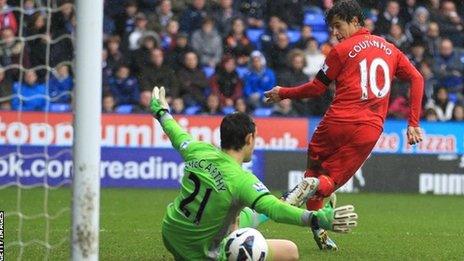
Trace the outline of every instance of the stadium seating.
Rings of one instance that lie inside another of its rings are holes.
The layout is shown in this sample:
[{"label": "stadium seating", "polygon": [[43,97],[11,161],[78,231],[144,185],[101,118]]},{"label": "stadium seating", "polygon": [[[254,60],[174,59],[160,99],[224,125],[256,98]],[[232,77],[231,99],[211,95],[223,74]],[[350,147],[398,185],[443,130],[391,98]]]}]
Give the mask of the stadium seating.
[{"label": "stadium seating", "polygon": [[115,112],[118,113],[127,114],[132,112],[133,106],[134,105],[127,104],[123,104],[125,105],[120,105],[115,108]]},{"label": "stadium seating", "polygon": [[203,66],[202,69],[206,77],[209,78],[215,73],[215,68],[208,66]]},{"label": "stadium seating", "polygon": [[248,38],[253,44],[259,48],[260,44],[260,36],[264,33],[264,29],[256,28],[250,28],[246,30],[246,35]]},{"label": "stadium seating", "polygon": [[70,104],[64,103],[50,103],[49,107],[49,111],[52,112],[70,112],[71,110],[72,109]]},{"label": "stadium seating", "polygon": [[329,33],[325,31],[316,31],[312,33],[312,36],[316,39],[319,44],[322,44],[329,40]]},{"label": "stadium seating", "polygon": [[194,105],[194,106],[187,107],[185,110],[185,114],[188,115],[194,115],[198,113],[201,109],[201,107],[199,106]]},{"label": "stadium seating", "polygon": [[305,13],[303,23],[306,25],[310,25],[314,32],[315,31],[327,31],[327,28],[324,16],[323,14]]},{"label": "stadium seating", "polygon": [[290,43],[294,43],[298,41],[299,40],[301,36],[301,32],[297,30],[289,30],[288,29],[287,34],[289,38]]},{"label": "stadium seating", "polygon": [[253,115],[259,117],[267,117],[271,115],[272,113],[272,108],[268,108],[262,107],[264,108],[258,108],[254,110]]},{"label": "stadium seating", "polygon": [[222,108],[222,110],[224,113],[225,114],[230,114],[234,112],[235,110],[235,108],[231,106],[226,106]]}]

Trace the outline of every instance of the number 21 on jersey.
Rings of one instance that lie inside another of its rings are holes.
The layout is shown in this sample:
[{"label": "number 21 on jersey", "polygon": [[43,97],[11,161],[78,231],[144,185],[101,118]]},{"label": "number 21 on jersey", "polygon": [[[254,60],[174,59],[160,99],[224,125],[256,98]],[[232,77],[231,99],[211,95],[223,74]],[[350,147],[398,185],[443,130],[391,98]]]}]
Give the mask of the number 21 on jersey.
[{"label": "number 21 on jersey", "polygon": [[[360,74],[361,80],[360,84],[361,88],[361,100],[365,100],[368,99],[368,84],[371,91],[377,98],[381,98],[385,97],[388,93],[391,87],[390,70],[388,64],[381,58],[376,58],[368,65],[367,59],[363,59],[359,64],[360,68]],[[377,68],[380,67],[382,72],[384,75],[384,85],[380,89],[377,85]]]}]

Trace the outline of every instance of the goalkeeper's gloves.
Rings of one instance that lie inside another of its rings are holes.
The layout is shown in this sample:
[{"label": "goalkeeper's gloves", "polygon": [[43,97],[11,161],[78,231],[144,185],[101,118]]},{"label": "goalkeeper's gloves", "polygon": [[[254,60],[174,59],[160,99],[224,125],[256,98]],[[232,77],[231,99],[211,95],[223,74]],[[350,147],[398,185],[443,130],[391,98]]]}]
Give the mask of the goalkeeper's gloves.
[{"label": "goalkeeper's gloves", "polygon": [[323,208],[317,211],[313,212],[313,215],[311,223],[312,228],[318,229],[319,227],[324,229],[333,231],[339,233],[349,233],[353,228],[357,226],[357,222],[358,216],[354,211],[354,206],[350,205],[341,206],[334,209],[330,203],[327,203]]},{"label": "goalkeeper's gloves", "polygon": [[162,116],[169,112],[169,106],[166,100],[165,93],[165,88],[163,87],[158,88],[160,87],[155,86],[152,92],[152,98],[150,104],[150,108],[153,116],[159,120]]}]

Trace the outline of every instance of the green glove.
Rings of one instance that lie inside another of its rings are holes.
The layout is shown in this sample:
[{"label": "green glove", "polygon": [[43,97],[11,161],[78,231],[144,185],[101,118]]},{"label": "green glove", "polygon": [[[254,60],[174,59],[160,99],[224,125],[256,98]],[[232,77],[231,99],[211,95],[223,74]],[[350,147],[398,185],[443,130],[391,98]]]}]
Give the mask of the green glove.
[{"label": "green glove", "polygon": [[150,104],[150,108],[152,113],[155,118],[160,119],[164,114],[169,113],[169,106],[166,100],[164,87],[157,88],[159,87],[155,86],[152,92],[152,98]]},{"label": "green glove", "polygon": [[328,202],[323,208],[313,213],[315,217],[317,217],[318,224],[321,228],[332,231],[340,233],[347,233],[351,231],[351,229],[357,226],[357,221],[358,215],[354,211],[354,207],[351,205],[347,205],[335,208]]}]

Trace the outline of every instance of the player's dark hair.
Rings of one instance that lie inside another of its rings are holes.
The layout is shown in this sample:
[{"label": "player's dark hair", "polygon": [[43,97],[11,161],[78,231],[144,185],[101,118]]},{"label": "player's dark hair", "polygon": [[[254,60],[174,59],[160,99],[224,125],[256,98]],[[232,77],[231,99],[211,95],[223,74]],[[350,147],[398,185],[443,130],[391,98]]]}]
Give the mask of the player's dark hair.
[{"label": "player's dark hair", "polygon": [[336,16],[340,19],[349,23],[351,22],[354,17],[357,17],[360,25],[364,27],[364,21],[365,19],[362,8],[356,0],[339,0],[334,3],[333,7],[326,12],[326,23],[330,25],[331,22],[334,18]]},{"label": "player's dark hair", "polygon": [[224,117],[221,123],[220,130],[221,144],[221,148],[227,150],[231,149],[235,150],[239,150],[243,148],[245,144],[245,139],[248,134],[255,134],[255,124],[252,118],[247,114],[239,112],[235,112]]}]

